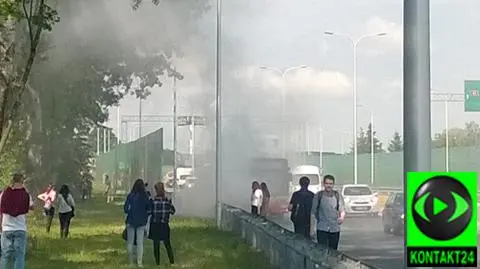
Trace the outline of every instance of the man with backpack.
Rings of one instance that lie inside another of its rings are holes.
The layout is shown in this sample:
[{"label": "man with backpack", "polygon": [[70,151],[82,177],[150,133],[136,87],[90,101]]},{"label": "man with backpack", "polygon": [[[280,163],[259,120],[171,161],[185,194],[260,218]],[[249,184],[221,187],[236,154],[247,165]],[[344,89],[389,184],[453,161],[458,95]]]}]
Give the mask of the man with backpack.
[{"label": "man with backpack", "polygon": [[291,211],[291,216],[290,218],[293,223],[294,227],[294,232],[302,235],[306,237],[306,238],[310,238],[310,227],[311,219],[312,201],[315,194],[307,189],[311,180],[308,177],[304,176],[299,179],[300,190],[293,193],[288,207],[289,211]]},{"label": "man with backpack", "polygon": [[325,175],[323,179],[324,190],[321,191],[316,194],[313,200],[312,207],[313,208],[312,212],[317,222],[316,226],[317,242],[322,245],[331,249],[337,250],[338,248],[340,233],[340,226],[343,224],[345,215],[344,200],[338,191],[333,190],[335,179],[333,175]]}]

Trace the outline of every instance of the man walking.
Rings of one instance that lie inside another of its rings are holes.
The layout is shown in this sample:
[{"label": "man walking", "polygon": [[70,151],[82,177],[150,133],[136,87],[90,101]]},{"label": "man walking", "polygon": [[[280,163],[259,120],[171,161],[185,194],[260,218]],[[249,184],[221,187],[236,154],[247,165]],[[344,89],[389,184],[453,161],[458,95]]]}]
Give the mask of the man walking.
[{"label": "man walking", "polygon": [[291,216],[290,218],[293,223],[294,227],[294,232],[301,235],[305,236],[306,238],[310,238],[310,228],[311,218],[312,202],[314,195],[314,193],[308,190],[308,188],[310,181],[308,177],[303,176],[299,180],[300,190],[293,193],[288,207],[289,211],[291,211]]},{"label": "man walking", "polygon": [[8,265],[11,258],[13,261],[13,269],[25,269],[25,256],[27,241],[27,234],[26,215],[30,209],[33,209],[33,200],[23,185],[24,181],[23,175],[19,174],[14,174],[12,181],[12,185],[8,186],[1,194],[0,201],[0,212],[2,236],[1,239],[1,246],[2,254],[0,260],[0,268],[10,268]]},{"label": "man walking", "polygon": [[316,230],[318,243],[328,248],[337,250],[338,248],[340,233],[340,226],[343,224],[345,215],[344,202],[343,198],[340,193],[333,189],[335,181],[334,175],[325,175],[323,179],[324,189],[316,194],[313,200],[312,213],[317,221]]}]

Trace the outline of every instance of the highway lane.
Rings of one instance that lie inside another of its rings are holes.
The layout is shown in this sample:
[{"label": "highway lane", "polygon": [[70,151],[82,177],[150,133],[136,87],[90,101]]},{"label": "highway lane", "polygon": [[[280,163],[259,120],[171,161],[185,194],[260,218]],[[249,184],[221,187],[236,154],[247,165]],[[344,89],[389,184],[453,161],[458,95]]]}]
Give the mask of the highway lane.
[{"label": "highway lane", "polygon": [[[387,269],[405,269],[403,261],[403,237],[388,235],[384,234],[380,217],[351,217],[346,219],[342,227],[341,237],[340,241],[339,250],[355,258],[359,259],[377,267]],[[273,220],[285,228],[291,230],[293,229],[291,222],[288,218],[274,218]]]},{"label": "highway lane", "polygon": [[[364,261],[369,264],[384,269],[401,269],[405,268],[403,260],[404,251],[403,242],[403,237],[383,234],[381,217],[351,217],[346,219],[342,227],[339,250],[357,259]],[[283,227],[289,230],[293,230],[293,226],[288,218],[275,217],[271,219]],[[479,245],[478,256],[480,262],[480,247]],[[477,241],[480,242],[480,236]]]}]

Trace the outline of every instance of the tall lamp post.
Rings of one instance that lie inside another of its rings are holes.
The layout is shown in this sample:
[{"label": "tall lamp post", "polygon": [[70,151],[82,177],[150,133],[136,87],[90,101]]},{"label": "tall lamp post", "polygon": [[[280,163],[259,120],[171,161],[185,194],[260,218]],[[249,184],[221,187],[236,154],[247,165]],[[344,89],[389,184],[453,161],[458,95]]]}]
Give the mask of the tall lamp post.
[{"label": "tall lamp post", "polygon": [[370,165],[370,184],[374,185],[375,175],[375,148],[376,150],[375,143],[375,138],[374,134],[375,130],[374,123],[374,116],[373,111],[370,110],[366,107],[360,104],[357,106],[360,108],[364,108],[368,110],[370,115]]},{"label": "tall lamp post", "polygon": [[281,153],[283,158],[285,158],[285,124],[285,109],[286,85],[286,76],[289,72],[301,69],[305,69],[305,68],[309,67],[305,65],[300,65],[298,66],[294,66],[287,68],[282,71],[282,70],[277,68],[264,66],[260,66],[260,69],[273,71],[281,75],[282,81],[283,81],[283,85],[281,91]]},{"label": "tall lamp post", "polygon": [[358,184],[358,164],[357,131],[357,51],[358,45],[361,41],[366,39],[371,38],[386,36],[388,34],[384,32],[363,35],[357,39],[354,39],[348,35],[334,32],[326,31],[328,32],[323,33],[328,36],[337,36],[342,37],[348,39],[351,43],[353,47],[353,136],[354,170],[354,184]]},{"label": "tall lamp post", "polygon": [[450,149],[449,132],[449,102],[464,102],[464,94],[458,93],[448,93],[442,92],[435,90],[431,90],[431,102],[443,102],[444,106],[444,110],[445,132],[445,171],[449,173],[449,167],[450,159],[449,154]]}]

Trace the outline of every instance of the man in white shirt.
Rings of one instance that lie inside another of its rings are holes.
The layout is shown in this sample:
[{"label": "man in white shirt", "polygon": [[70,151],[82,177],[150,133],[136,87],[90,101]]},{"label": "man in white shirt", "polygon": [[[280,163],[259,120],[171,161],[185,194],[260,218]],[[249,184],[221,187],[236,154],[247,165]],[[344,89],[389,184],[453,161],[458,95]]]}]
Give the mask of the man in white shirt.
[{"label": "man in white shirt", "polygon": [[260,185],[258,181],[254,181],[252,184],[251,206],[251,214],[257,216],[259,216],[259,214],[263,199],[263,193],[260,187]]},{"label": "man in white shirt", "polygon": [[0,195],[0,208],[1,230],[2,234],[1,243],[2,254],[0,260],[0,268],[11,268],[8,266],[11,259],[13,259],[13,269],[25,269],[25,257],[27,241],[27,234],[26,215],[29,210],[33,209],[33,201],[23,185],[24,179],[23,175],[19,174],[14,174],[12,181],[12,185],[7,187]]}]

